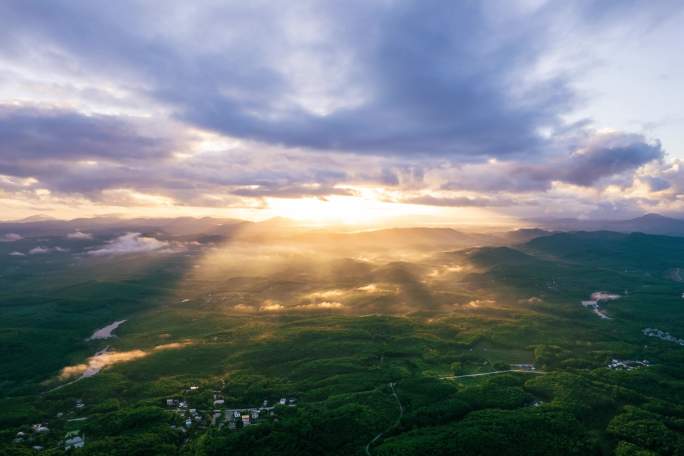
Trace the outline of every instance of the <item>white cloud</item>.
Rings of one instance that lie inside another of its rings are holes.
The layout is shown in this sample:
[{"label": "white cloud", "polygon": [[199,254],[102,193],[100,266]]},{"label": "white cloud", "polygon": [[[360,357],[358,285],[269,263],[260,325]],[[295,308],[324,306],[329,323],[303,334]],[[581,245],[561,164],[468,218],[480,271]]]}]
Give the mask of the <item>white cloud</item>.
[{"label": "white cloud", "polygon": [[88,240],[93,239],[93,238],[92,234],[83,232],[79,231],[81,230],[76,230],[75,232],[67,234],[67,238],[69,239]]},{"label": "white cloud", "polygon": [[57,252],[64,253],[69,251],[70,250],[60,247],[49,247],[37,246],[32,249],[28,252],[30,255],[41,254],[45,254],[53,252]]},{"label": "white cloud", "polygon": [[101,248],[88,252],[92,255],[100,256],[103,255],[113,255],[154,252],[168,253],[180,250],[176,247],[172,246],[169,242],[159,240],[153,237],[144,236],[139,233],[129,232],[110,241]]},{"label": "white cloud", "polygon": [[23,239],[23,238],[24,237],[19,234],[15,233],[9,233],[2,235],[0,238],[0,242],[14,242]]},{"label": "white cloud", "polygon": [[21,252],[17,251],[14,251],[8,254],[11,256],[25,256],[25,254]]},{"label": "white cloud", "polygon": [[180,349],[193,343],[189,340],[178,342],[165,344],[155,346],[151,351],[147,351],[139,349],[121,352],[111,352],[106,349],[93,356],[89,357],[85,363],[64,367],[58,377],[63,380],[76,376],[86,377],[90,377],[95,375],[105,368],[114,365],[134,361],[148,356],[155,352],[174,349]]},{"label": "white cloud", "polygon": [[301,304],[293,307],[295,309],[313,310],[318,309],[339,309],[345,307],[342,303],[335,301],[326,301],[322,302],[306,304]]}]

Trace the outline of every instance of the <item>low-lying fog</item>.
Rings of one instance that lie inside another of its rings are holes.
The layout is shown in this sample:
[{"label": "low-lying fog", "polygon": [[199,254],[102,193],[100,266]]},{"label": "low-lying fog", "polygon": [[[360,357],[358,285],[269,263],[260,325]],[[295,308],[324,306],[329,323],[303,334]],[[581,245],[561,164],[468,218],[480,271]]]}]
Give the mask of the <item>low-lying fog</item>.
[{"label": "low-lying fog", "polygon": [[237,237],[208,249],[193,265],[179,285],[178,300],[228,312],[253,313],[280,313],[290,311],[328,311],[360,313],[400,313],[420,311],[446,310],[466,305],[472,301],[471,293],[464,288],[463,279],[474,270],[460,255],[451,255],[445,252],[473,244],[468,236],[459,239],[455,232],[412,230],[385,230],[382,234],[373,232],[340,234],[320,231],[286,237],[262,233],[257,237]]},{"label": "low-lying fog", "polygon": [[[445,228],[402,228],[355,232],[302,228],[283,220],[255,223],[202,219],[198,220],[142,221],[135,223],[129,220],[123,225],[86,222],[60,224],[61,234],[53,234],[41,225],[13,236],[4,258],[17,273],[40,265],[46,271],[64,271],[55,282],[61,284],[89,280],[137,280],[147,272],[165,268],[178,270],[180,279],[163,284],[173,289],[171,302],[225,313],[247,313],[274,314],[288,312],[401,313],[421,311],[447,311],[459,307],[472,308],[476,299],[489,299],[485,291],[472,288],[468,279],[475,270],[465,255],[452,253],[475,246],[512,244],[525,239],[525,232],[468,232]],[[46,254],[38,255],[11,255],[13,251],[30,252],[37,246],[44,246]]]}]

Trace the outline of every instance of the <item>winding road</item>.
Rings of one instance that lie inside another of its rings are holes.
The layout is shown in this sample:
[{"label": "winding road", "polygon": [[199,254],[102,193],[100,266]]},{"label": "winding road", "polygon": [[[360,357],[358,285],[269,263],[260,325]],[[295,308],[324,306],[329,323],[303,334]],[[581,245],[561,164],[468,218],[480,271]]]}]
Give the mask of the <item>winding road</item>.
[{"label": "winding road", "polygon": [[365,452],[367,456],[371,456],[370,447],[384,435],[399,425],[404,413],[404,408],[400,401],[395,389],[395,382],[390,382],[389,386],[396,401],[398,405],[399,409],[399,414],[395,422],[390,426],[386,429],[375,436],[365,447]]},{"label": "winding road", "polygon": [[484,376],[502,373],[513,372],[535,374],[544,374],[547,372],[519,369],[511,369],[507,370],[502,370],[483,373],[470,374],[455,376],[451,376],[439,377],[442,379],[454,379],[471,377],[475,377]]}]

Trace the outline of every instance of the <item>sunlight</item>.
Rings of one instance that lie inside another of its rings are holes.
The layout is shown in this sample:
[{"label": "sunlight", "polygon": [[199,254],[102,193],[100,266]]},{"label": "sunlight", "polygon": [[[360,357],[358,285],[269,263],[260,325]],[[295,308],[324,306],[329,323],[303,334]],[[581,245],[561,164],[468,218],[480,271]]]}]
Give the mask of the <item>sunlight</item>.
[{"label": "sunlight", "polygon": [[482,208],[458,208],[408,204],[383,200],[372,192],[366,191],[357,196],[343,196],[335,195],[324,198],[303,198],[291,199],[271,198],[267,199],[268,209],[272,216],[288,218],[312,227],[342,226],[357,228],[413,226],[419,225],[426,226],[468,225],[498,225],[515,223],[512,219]]},{"label": "sunlight", "polygon": [[390,219],[399,218],[409,215],[419,216],[423,215],[432,216],[439,214],[437,208],[415,206],[396,203],[389,203],[366,197],[346,196],[331,196],[326,198],[269,199],[268,203],[274,215],[285,217],[314,226],[345,225],[379,225]]}]

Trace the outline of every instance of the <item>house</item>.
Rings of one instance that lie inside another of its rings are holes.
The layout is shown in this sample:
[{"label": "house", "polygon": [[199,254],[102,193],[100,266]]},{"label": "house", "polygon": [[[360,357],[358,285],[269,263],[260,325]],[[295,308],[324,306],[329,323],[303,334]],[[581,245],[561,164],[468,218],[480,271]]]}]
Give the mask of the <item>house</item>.
[{"label": "house", "polygon": [[185,426],[189,428],[192,426],[192,419],[188,418],[185,422]]},{"label": "house", "polygon": [[190,386],[189,390],[191,391],[195,391],[199,389],[199,387],[194,385],[192,386]]},{"label": "house", "polygon": [[225,401],[226,400],[221,399],[217,399],[213,401],[214,406],[219,405],[224,405]]},{"label": "house", "polygon": [[247,426],[251,424],[250,419],[250,415],[242,415],[241,418],[243,425],[243,426]]},{"label": "house", "polygon": [[82,448],[85,444],[85,437],[80,435],[80,431],[71,431],[65,435],[64,445],[65,451],[73,448]]},{"label": "house", "polygon": [[76,400],[75,406],[77,409],[81,409],[85,407],[85,403],[80,399]]},{"label": "house", "polygon": [[41,423],[37,424],[34,424],[32,427],[33,431],[39,433],[45,433],[49,432],[49,428]]},{"label": "house", "polygon": [[166,399],[166,404],[167,406],[172,407],[178,405],[178,401],[174,399]]},{"label": "house", "polygon": [[236,420],[241,418],[241,415],[239,411],[234,411],[233,415]]},{"label": "house", "polygon": [[251,419],[253,420],[257,420],[259,417],[259,411],[257,410],[252,410],[250,411]]},{"label": "house", "polygon": [[279,404],[284,405],[286,405],[287,401],[285,398],[281,398],[279,401]]}]

